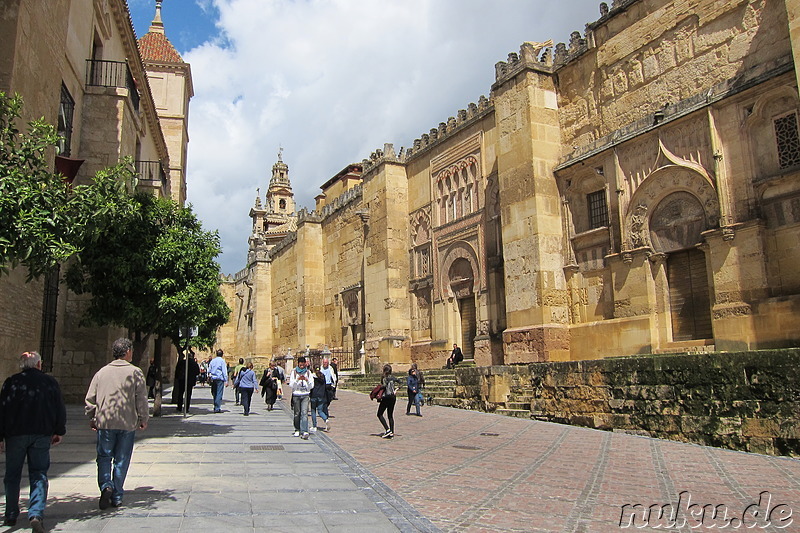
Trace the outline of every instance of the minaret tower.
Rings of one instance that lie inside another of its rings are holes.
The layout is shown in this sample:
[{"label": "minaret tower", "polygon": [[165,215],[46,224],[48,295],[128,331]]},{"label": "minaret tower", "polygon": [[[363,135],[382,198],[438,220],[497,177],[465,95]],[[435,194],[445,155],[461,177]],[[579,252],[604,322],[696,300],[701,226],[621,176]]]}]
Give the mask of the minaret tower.
[{"label": "minaret tower", "polygon": [[282,148],[278,153],[278,159],[272,168],[272,175],[266,195],[266,205],[262,204],[259,190],[249,215],[253,220],[252,232],[249,241],[248,263],[266,258],[266,252],[279,242],[289,233],[296,230],[296,218],[294,196],[289,178],[288,167],[282,160]]}]

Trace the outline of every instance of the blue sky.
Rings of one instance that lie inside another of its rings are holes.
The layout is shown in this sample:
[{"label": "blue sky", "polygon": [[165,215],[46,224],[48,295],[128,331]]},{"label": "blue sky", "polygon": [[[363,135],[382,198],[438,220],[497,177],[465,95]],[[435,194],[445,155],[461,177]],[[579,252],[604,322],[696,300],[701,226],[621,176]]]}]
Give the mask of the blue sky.
[{"label": "blue sky", "polygon": [[[191,67],[195,94],[190,104],[188,164],[187,169],[188,199],[206,229],[217,229],[220,235],[224,253],[218,258],[224,273],[232,274],[244,267],[252,222],[248,215],[259,188],[262,199],[281,145],[298,207],[312,208],[320,186],[348,164],[361,161],[385,143],[393,143],[397,151],[484,95],[488,97],[494,78],[494,65],[518,50],[524,41],[568,42],[571,31],[583,31],[586,24],[599,18],[598,0],[163,0],[162,13],[166,35]],[[146,33],[155,12],[155,0],[127,0],[138,37]]]}]

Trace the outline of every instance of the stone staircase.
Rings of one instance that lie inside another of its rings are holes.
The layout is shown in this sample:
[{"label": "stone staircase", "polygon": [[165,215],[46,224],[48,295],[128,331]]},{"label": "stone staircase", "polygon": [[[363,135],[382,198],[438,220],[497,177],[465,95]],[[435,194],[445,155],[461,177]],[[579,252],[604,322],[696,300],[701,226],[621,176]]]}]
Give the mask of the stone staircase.
[{"label": "stone staircase", "polygon": [[530,419],[532,415],[531,410],[531,402],[534,397],[534,388],[530,385],[514,387],[511,390],[505,405],[494,410],[494,413],[507,416]]},{"label": "stone staircase", "polygon": [[[454,396],[455,386],[455,370],[441,369],[433,370],[423,370],[425,382],[424,395],[426,404],[444,406],[456,406],[458,402]],[[340,381],[338,387],[345,390],[351,390],[368,394],[381,380],[381,374],[359,374],[357,375],[340,375]],[[397,396],[406,398],[407,394],[404,384],[397,390]],[[407,374],[398,372],[397,377],[403,379]]]}]

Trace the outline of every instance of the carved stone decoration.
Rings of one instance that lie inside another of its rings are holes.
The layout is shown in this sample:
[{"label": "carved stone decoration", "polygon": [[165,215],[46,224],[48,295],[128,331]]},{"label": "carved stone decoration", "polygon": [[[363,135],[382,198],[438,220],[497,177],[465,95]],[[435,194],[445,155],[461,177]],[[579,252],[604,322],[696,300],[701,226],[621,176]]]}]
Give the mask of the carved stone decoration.
[{"label": "carved stone decoration", "polygon": [[461,241],[451,246],[445,255],[439,272],[442,277],[440,284],[441,298],[461,298],[471,295],[476,287],[481,287],[481,272],[476,252],[469,243]]},{"label": "carved stone decoration", "polygon": [[644,204],[640,204],[635,207],[630,217],[629,228],[629,235],[631,248],[638,248],[648,246],[648,243],[646,238],[647,232],[647,213],[648,207]]},{"label": "carved stone decoration", "polygon": [[411,242],[416,246],[429,242],[431,238],[431,229],[430,212],[429,208],[425,208],[413,213],[410,218]]},{"label": "carved stone decoration", "polygon": [[706,228],[706,216],[703,207],[694,195],[684,191],[679,191],[669,195],[662,200],[654,210],[650,220],[650,238],[654,249],[661,253],[665,253],[690,248],[701,241],[701,234]]},{"label": "carved stone decoration", "polygon": [[362,309],[361,301],[362,293],[360,283],[341,292],[341,318],[342,324],[348,326],[361,325],[363,322],[361,309]]},{"label": "carved stone decoration", "polygon": [[467,298],[473,294],[474,275],[471,267],[469,261],[464,258],[458,258],[453,262],[448,270],[448,276],[450,284],[450,288],[456,299]]},{"label": "carved stone decoration", "polygon": [[[696,244],[698,241],[687,244],[689,240],[699,238],[699,231],[716,227],[719,220],[720,209],[717,195],[709,177],[693,167],[672,164],[663,166],[649,175],[640,185],[630,202],[626,215],[625,224],[629,231],[627,249],[649,247],[660,252],[679,249],[673,247],[679,245],[683,248]],[[681,216],[681,220],[669,222],[670,216]],[[683,194],[674,196],[662,205],[662,201],[679,192]]]}]

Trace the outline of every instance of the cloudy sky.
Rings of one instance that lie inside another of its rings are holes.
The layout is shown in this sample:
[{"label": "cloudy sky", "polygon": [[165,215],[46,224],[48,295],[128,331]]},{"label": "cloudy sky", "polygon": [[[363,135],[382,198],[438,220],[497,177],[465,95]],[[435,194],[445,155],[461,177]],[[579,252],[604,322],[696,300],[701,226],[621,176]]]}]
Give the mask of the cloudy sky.
[{"label": "cloudy sky", "polygon": [[[224,273],[232,274],[244,267],[251,224],[248,214],[259,187],[263,198],[281,146],[298,206],[312,209],[321,185],[351,162],[359,162],[388,141],[398,150],[484,95],[488,97],[494,78],[494,65],[519,49],[523,41],[568,42],[570,33],[599,18],[598,0],[163,0],[162,16],[166,34],[191,67],[195,93],[190,105],[188,171],[188,199],[207,230],[219,230],[224,253],[218,258]],[[128,0],[138,37],[146,33],[155,12],[155,0]]]}]

